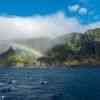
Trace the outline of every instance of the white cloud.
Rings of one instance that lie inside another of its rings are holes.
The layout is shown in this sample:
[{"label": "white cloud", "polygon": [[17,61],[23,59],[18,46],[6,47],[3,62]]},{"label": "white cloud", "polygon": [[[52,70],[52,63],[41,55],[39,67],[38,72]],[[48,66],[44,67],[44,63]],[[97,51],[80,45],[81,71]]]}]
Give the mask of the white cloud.
[{"label": "white cloud", "polygon": [[76,12],[80,9],[80,5],[76,4],[68,7],[69,11]]},{"label": "white cloud", "polygon": [[81,15],[86,15],[88,13],[88,9],[84,7],[82,7],[78,4],[74,4],[76,5],[72,5],[68,6],[68,10],[71,12],[75,12],[80,14]]},{"label": "white cloud", "polygon": [[80,24],[79,20],[75,18],[70,18],[65,16],[63,12],[59,12],[57,13],[52,15],[44,16],[36,15],[38,16],[26,17],[9,16],[8,17],[6,16],[1,16],[0,19],[0,40],[7,40],[17,38],[22,38],[43,37],[49,37],[47,36],[53,37],[61,35],[68,33],[75,32],[83,32],[90,28],[100,27],[100,22],[93,23],[88,25],[84,25]]},{"label": "white cloud", "polygon": [[82,15],[87,15],[88,11],[87,8],[80,8],[79,10],[79,14]]}]

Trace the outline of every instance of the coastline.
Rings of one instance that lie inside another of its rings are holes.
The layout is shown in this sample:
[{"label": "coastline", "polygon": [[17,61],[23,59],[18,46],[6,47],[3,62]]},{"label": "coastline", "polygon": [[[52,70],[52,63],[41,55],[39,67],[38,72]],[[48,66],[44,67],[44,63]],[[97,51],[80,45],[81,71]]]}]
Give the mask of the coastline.
[{"label": "coastline", "polygon": [[64,65],[55,65],[57,66],[51,65],[48,66],[44,65],[40,65],[42,66],[36,65],[31,65],[23,66],[11,65],[7,66],[9,65],[0,65],[0,68],[15,68],[22,69],[20,68],[29,69],[55,69],[55,68],[59,69],[68,68],[68,69],[73,68],[98,68],[96,67],[100,68],[97,66],[100,66],[100,64],[96,63],[98,64],[94,63],[96,64],[91,64],[87,63],[89,64],[76,64],[72,65],[74,64]]}]

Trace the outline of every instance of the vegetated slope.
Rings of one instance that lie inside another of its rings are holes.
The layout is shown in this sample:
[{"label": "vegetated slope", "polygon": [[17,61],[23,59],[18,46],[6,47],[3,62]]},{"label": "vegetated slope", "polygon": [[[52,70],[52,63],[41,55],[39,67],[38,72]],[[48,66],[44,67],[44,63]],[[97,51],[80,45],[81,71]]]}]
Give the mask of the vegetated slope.
[{"label": "vegetated slope", "polygon": [[17,64],[32,64],[36,63],[37,59],[43,55],[39,52],[31,48],[28,48],[22,45],[16,44],[14,44],[10,46],[8,50],[0,54],[0,64],[8,65]]},{"label": "vegetated slope", "polygon": [[82,62],[92,63],[92,62],[96,64],[97,63],[99,63],[100,57],[100,29],[99,28],[95,29],[89,30],[84,33],[70,33],[63,36],[61,36],[61,41],[63,42],[60,42],[60,36],[59,39],[55,39],[59,41],[59,43],[57,45],[53,46],[53,48],[48,51],[47,54],[47,55],[52,56],[57,60],[60,62],[61,60],[63,63],[67,61],[77,60],[79,64],[80,62],[84,63]]}]

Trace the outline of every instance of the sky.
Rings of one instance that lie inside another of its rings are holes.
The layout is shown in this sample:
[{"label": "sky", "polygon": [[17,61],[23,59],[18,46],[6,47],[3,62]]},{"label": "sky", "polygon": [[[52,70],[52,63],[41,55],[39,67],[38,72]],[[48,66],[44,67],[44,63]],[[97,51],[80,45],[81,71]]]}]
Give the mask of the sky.
[{"label": "sky", "polygon": [[89,29],[96,28],[100,27],[100,0],[0,0],[0,39],[7,40],[5,39],[24,38],[43,37],[54,37],[69,33],[74,32],[84,32]]}]

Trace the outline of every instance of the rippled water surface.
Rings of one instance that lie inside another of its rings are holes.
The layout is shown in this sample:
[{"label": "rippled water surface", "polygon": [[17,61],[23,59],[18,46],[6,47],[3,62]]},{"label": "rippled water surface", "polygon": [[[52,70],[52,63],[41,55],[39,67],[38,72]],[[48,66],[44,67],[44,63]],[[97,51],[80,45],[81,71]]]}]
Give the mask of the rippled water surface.
[{"label": "rippled water surface", "polygon": [[100,69],[98,68],[91,68],[93,69],[85,68],[67,69],[16,69],[12,68],[14,69],[0,69],[0,100],[100,100]]}]

